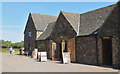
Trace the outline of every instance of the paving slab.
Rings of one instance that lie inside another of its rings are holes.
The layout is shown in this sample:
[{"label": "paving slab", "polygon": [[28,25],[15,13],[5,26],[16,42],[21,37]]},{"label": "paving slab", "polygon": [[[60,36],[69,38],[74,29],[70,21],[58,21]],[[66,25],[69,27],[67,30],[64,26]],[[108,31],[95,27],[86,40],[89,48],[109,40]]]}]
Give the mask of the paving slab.
[{"label": "paving slab", "polygon": [[68,64],[62,64],[58,62],[60,61],[53,61],[49,60],[46,62],[39,62],[35,59],[25,56],[21,55],[14,55],[6,54],[2,54],[2,72],[118,72],[118,70],[116,69],[108,68],[104,67],[96,66],[87,65],[74,63]]}]

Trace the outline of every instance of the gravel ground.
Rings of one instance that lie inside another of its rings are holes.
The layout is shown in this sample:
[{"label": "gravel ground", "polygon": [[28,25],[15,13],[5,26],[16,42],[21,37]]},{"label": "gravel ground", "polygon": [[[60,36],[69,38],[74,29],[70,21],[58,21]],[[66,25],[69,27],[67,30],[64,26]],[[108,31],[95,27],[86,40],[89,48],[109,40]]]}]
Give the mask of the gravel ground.
[{"label": "gravel ground", "polygon": [[118,72],[118,70],[110,68],[101,67],[88,65],[78,64],[74,63],[68,64],[62,64],[58,62],[60,61],[53,61],[49,60],[46,62],[38,62],[37,60],[26,56],[18,55],[2,54],[2,72]]}]

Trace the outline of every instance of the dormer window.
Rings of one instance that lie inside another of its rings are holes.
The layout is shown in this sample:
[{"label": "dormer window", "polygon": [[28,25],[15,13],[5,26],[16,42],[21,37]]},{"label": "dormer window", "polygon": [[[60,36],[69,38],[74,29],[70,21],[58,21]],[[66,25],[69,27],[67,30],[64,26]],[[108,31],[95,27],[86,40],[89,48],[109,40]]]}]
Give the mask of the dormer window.
[{"label": "dormer window", "polygon": [[31,32],[28,32],[28,36],[31,37]]}]

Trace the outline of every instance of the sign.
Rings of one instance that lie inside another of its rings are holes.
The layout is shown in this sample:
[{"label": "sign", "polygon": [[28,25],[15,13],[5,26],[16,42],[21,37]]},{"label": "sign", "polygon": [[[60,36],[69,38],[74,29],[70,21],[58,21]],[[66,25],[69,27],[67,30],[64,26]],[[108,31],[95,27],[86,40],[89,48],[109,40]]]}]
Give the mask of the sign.
[{"label": "sign", "polygon": [[40,52],[38,52],[38,61],[40,61],[40,56],[41,58],[40,53]]},{"label": "sign", "polygon": [[63,63],[65,63],[63,64],[70,63],[70,56],[69,52],[63,52]]},{"label": "sign", "polygon": [[42,62],[46,62],[47,60],[47,53],[45,52],[38,52],[38,60]]},{"label": "sign", "polygon": [[47,61],[47,53],[45,52],[41,52],[41,63],[43,61]]}]

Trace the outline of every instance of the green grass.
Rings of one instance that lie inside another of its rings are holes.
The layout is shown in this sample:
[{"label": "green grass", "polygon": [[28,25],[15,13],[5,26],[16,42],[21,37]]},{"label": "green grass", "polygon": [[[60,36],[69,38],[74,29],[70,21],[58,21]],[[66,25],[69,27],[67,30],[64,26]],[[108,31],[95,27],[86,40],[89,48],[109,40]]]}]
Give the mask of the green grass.
[{"label": "green grass", "polygon": [[[10,51],[9,53],[9,48],[5,48],[3,49],[4,48],[0,49],[0,52],[4,53],[8,53],[9,55]],[[13,47],[13,49],[15,52],[15,54],[19,54],[21,52],[19,50],[21,49],[14,49]]]}]

